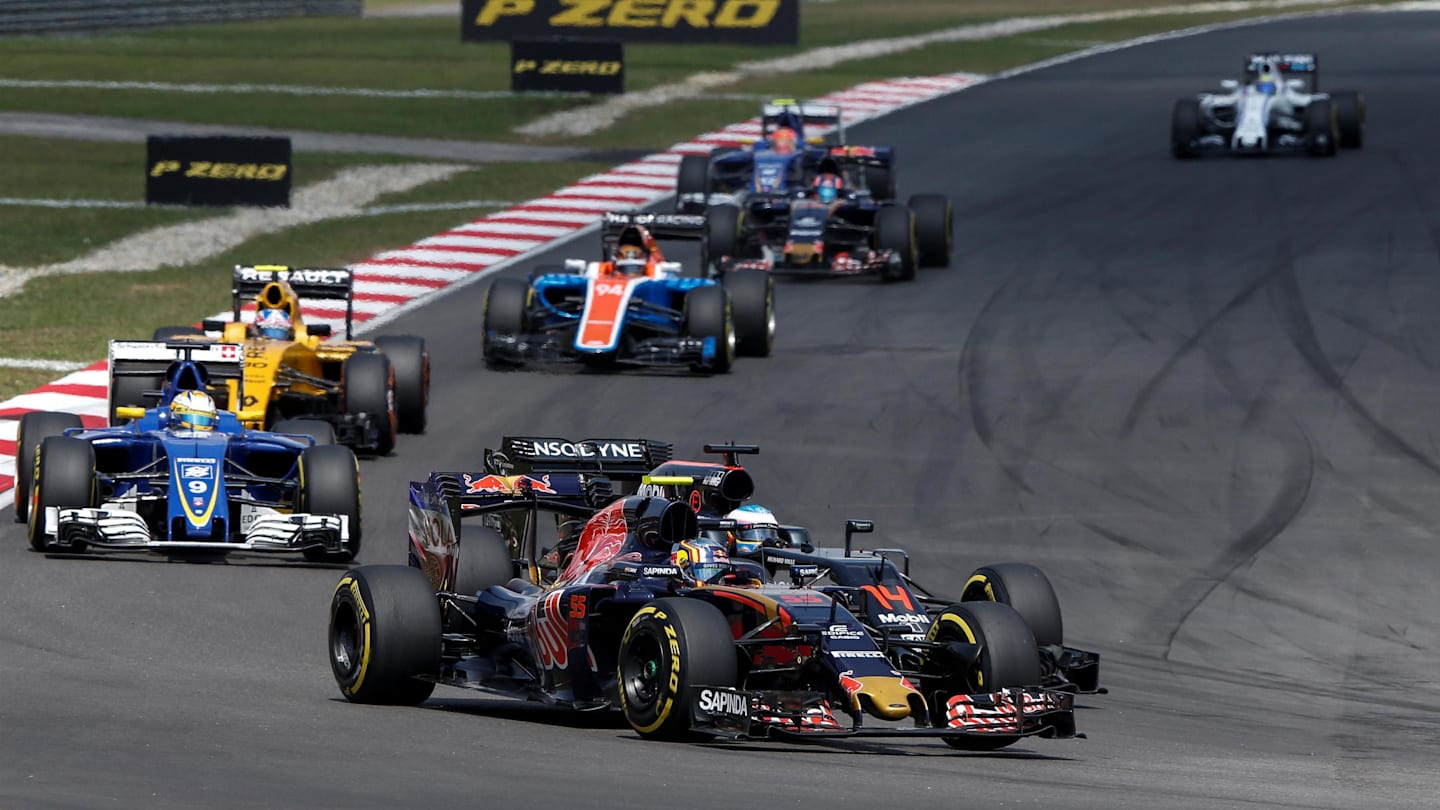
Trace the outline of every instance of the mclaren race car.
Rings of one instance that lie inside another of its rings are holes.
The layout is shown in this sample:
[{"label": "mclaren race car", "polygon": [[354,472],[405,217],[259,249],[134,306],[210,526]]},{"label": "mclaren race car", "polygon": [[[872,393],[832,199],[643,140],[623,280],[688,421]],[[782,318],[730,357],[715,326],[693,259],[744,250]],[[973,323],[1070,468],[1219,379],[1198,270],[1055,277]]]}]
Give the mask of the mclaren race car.
[{"label": "mclaren race car", "polygon": [[578,362],[601,368],[621,366],[678,366],[701,372],[722,373],[729,371],[736,355],[765,356],[771,351],[775,326],[773,281],[761,271],[735,273],[723,282],[684,273],[682,263],[667,260],[657,242],[665,240],[688,240],[701,242],[701,265],[705,265],[707,222],[704,216],[622,213],[606,213],[602,229],[602,261],[571,259],[561,268],[541,272],[528,279],[498,278],[487,291],[483,314],[484,356],[493,367],[516,366],[532,362]]},{"label": "mclaren race car", "polygon": [[1338,147],[1358,148],[1363,144],[1365,109],[1362,97],[1354,91],[1319,92],[1318,57],[1313,54],[1256,53],[1247,58],[1242,80],[1224,80],[1220,91],[1176,100],[1170,125],[1172,152],[1176,158],[1192,158],[1208,152],[1259,154],[1285,152],[1324,156],[1334,156]]},{"label": "mclaren race car", "polygon": [[253,551],[297,553],[312,561],[349,561],[358,551],[361,539],[359,477],[355,456],[347,447],[317,443],[302,424],[291,434],[251,431],[242,423],[259,420],[261,414],[218,410],[207,391],[231,382],[243,394],[243,345],[187,341],[175,343],[113,342],[110,348],[111,368],[124,370],[128,363],[160,364],[168,367],[152,408],[121,406],[113,411],[127,424],[87,430],[75,414],[38,412],[23,415],[16,444],[23,470],[16,487],[16,519],[29,519],[29,541],[36,551],[138,550],[174,553]]},{"label": "mclaren race car", "polygon": [[[757,564],[729,559],[723,546],[701,536],[701,522],[690,503],[643,494],[616,496],[610,474],[633,474],[655,443],[632,440],[571,443],[554,440],[553,449],[572,448],[574,456],[551,470],[532,460],[526,474],[501,465],[474,472],[436,473],[410,486],[411,566],[361,566],[340,579],[331,602],[329,636],[332,671],[346,699],[360,703],[419,704],[441,683],[581,709],[618,708],[635,731],[646,738],[679,739],[696,733],[734,739],[828,739],[858,736],[939,738],[958,748],[989,750],[1029,737],[1066,738],[1075,734],[1072,694],[1040,687],[1034,637],[1019,614],[1005,604],[979,601],[952,605],[940,613],[928,640],[907,642],[922,653],[915,670],[901,671],[861,618],[832,593],[797,582],[764,583]],[[541,527],[557,526],[574,541],[553,580],[540,584],[526,574],[538,569]],[[497,526],[524,527],[518,536],[508,537]]]},{"label": "mclaren race car", "polygon": [[[219,334],[222,340],[245,345],[245,399],[231,399],[232,407],[262,415],[245,425],[257,429],[272,427],[281,420],[306,419],[328,421],[337,441],[360,451],[384,455],[393,450],[397,433],[424,433],[430,372],[428,351],[422,338],[410,336],[384,336],[372,341],[353,340],[353,275],[345,268],[292,268],[274,265],[236,266],[233,272],[231,321],[205,321],[201,327],[175,326],[157,328],[154,340],[206,340],[206,333]],[[345,340],[328,340],[332,328],[327,324],[307,324],[302,317],[300,299],[345,301]],[[114,406],[149,406],[138,392],[158,388],[158,379],[135,377],[111,392]],[[242,323],[242,309],[253,303],[254,323]]]}]

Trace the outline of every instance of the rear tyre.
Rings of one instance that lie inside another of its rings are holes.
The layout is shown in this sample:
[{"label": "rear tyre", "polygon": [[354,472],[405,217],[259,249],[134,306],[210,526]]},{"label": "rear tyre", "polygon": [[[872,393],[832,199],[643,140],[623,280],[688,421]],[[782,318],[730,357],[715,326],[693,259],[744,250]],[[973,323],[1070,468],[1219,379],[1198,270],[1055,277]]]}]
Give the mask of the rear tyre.
[{"label": "rear tyre", "polygon": [[684,155],[680,162],[677,175],[677,212],[699,212],[705,210],[705,204],[692,202],[685,200],[686,195],[709,195],[709,185],[710,159],[708,155]]},{"label": "rear tyre", "polygon": [[365,414],[377,431],[374,447],[364,448],[382,456],[389,454],[394,448],[397,429],[394,373],[388,358],[380,353],[358,352],[345,359],[342,369],[342,412],[353,415]]},{"label": "rear tyre", "polygon": [[1198,154],[1197,144],[1202,134],[1202,120],[1200,102],[1194,98],[1183,98],[1176,101],[1172,112],[1171,129],[1171,150],[1174,157],[1181,159],[1195,158]]},{"label": "rear tyre", "polygon": [[163,326],[155,329],[153,333],[152,340],[159,342],[164,342],[179,337],[204,336],[205,333],[203,329],[193,326]]},{"label": "rear tyre", "polygon": [[879,201],[887,201],[894,200],[897,195],[893,168],[882,166],[865,166],[864,171],[866,186],[870,191],[873,198]]},{"label": "rear tyre", "polygon": [[[929,641],[955,646],[931,650],[925,666],[932,674],[921,679],[927,696],[941,691],[946,699],[957,694],[991,693],[1007,687],[1034,686],[1041,682],[1041,665],[1034,638],[1022,617],[1008,605],[984,602],[969,602],[948,607],[935,619],[927,637]],[[1001,749],[1018,741],[1020,736],[998,734],[994,736],[967,735],[943,738],[948,745],[959,750],[986,751]],[[947,722],[946,709],[936,706],[933,710],[937,727]],[[964,653],[978,649],[978,656]],[[968,662],[962,666],[955,665],[962,660]]]},{"label": "rear tyre", "polygon": [[335,445],[335,435],[333,427],[330,423],[319,419],[299,419],[284,419],[276,422],[269,428],[269,432],[310,437],[315,446]]},{"label": "rear tyre", "polygon": [[165,381],[164,375],[116,376],[112,378],[109,396],[110,405],[109,424],[113,426],[125,424],[132,420],[116,416],[119,407],[137,407],[150,408],[158,405],[158,396],[146,396],[146,392],[155,392],[161,390]]},{"label": "rear tyre", "polygon": [[515,564],[508,545],[503,536],[497,530],[487,527],[469,527],[459,538],[456,556],[457,571],[454,589],[457,594],[473,595],[489,587],[506,584],[515,577]]},{"label": "rear tyre", "polygon": [[675,740],[689,736],[692,716],[692,686],[734,687],[736,680],[736,653],[730,626],[718,608],[700,600],[673,598],[652,601],[638,611],[628,624],[621,640],[617,671],[622,712],[633,729],[646,739]]},{"label": "rear tyre", "polygon": [[358,555],[362,538],[362,509],[357,459],[349,448],[337,445],[309,447],[299,455],[299,486],[295,511],[312,514],[343,516],[347,518],[349,537],[349,550],[337,552],[328,552],[320,548],[307,548],[303,552],[306,559],[313,562],[348,562]]},{"label": "rear tyre", "polygon": [[488,366],[494,367],[519,363],[501,357],[492,340],[492,336],[518,338],[529,332],[528,316],[533,300],[533,289],[525,280],[503,278],[495,280],[487,291],[483,311],[483,356]]},{"label": "rear tyre", "polygon": [[772,276],[763,270],[751,269],[741,269],[722,276],[724,287],[729,291],[733,316],[737,355],[760,357],[768,356],[772,349],[775,327],[774,304],[774,281]]},{"label": "rear tyre", "polygon": [[[722,257],[738,258],[741,214],[739,207],[727,204],[711,207],[707,213],[707,244],[706,251],[712,263]],[[713,276],[713,268],[707,267],[703,270]]]},{"label": "rear tyre", "polygon": [[953,251],[953,209],[948,197],[942,194],[916,194],[909,199],[908,207],[914,212],[918,262],[921,267],[949,267]]},{"label": "rear tyre", "polygon": [[16,437],[16,469],[14,495],[15,522],[25,523],[29,512],[35,460],[39,448],[44,439],[53,436],[61,436],[67,428],[79,428],[83,426],[79,416],[70,413],[50,412],[31,412],[22,416]]},{"label": "rear tyre", "polygon": [[1363,97],[1353,91],[1331,92],[1331,101],[1335,111],[1338,134],[1338,145],[1342,148],[1350,149],[1359,148],[1363,145],[1365,109]]},{"label": "rear tyre", "polygon": [[353,703],[393,705],[418,705],[432,694],[435,683],[417,677],[438,675],[442,646],[440,606],[428,579],[420,571],[404,566],[363,566],[347,572],[337,585],[331,601],[328,639],[332,673],[343,695]]},{"label": "rear tyre", "polygon": [[685,297],[685,332],[687,336],[700,339],[713,339],[714,357],[707,363],[698,363],[692,366],[693,370],[726,373],[730,371],[735,356],[736,342],[729,295],[724,287],[715,285],[698,287],[690,291]]},{"label": "rear tyre", "polygon": [[43,439],[34,460],[34,482],[32,490],[29,519],[29,539],[31,547],[37,551],[48,551],[49,543],[44,531],[45,511],[47,507],[68,508],[83,508],[95,506],[95,458],[93,448],[89,443],[80,439],[66,436],[51,436]]},{"label": "rear tyre", "polygon": [[1326,157],[1335,155],[1339,137],[1338,124],[1334,108],[1329,100],[1321,100],[1310,103],[1305,110],[1306,129],[1308,140],[1308,149],[1311,156]]},{"label": "rear tyre", "polygon": [[1060,606],[1052,585],[1044,573],[1037,567],[1021,563],[1000,563],[977,568],[968,579],[960,597],[962,602],[987,601],[1010,605],[1023,619],[1034,635],[1038,646],[1063,645],[1063,623]]},{"label": "rear tyre", "polygon": [[898,265],[887,271],[884,278],[889,280],[912,281],[916,275],[917,257],[914,214],[908,207],[896,205],[883,207],[877,212],[875,222],[874,247],[878,250],[892,250],[899,258]]},{"label": "rear tyre", "polygon": [[374,343],[390,361],[395,379],[395,392],[398,430],[402,433],[421,434],[425,431],[427,420],[428,392],[430,381],[430,360],[424,339],[413,336],[386,336],[375,338]]}]

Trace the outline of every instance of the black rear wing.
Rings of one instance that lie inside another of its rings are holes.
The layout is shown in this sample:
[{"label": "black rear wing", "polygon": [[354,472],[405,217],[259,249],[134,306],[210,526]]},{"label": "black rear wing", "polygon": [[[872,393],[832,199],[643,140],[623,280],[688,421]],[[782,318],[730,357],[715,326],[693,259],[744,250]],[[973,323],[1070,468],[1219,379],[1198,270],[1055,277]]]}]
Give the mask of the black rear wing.
[{"label": "black rear wing", "polygon": [[352,335],[354,284],[353,274],[348,268],[292,267],[280,265],[235,265],[232,278],[232,304],[233,316],[238,322],[243,304],[256,296],[271,282],[286,281],[300,299],[325,300],[342,300],[346,302],[346,338],[350,339]]},{"label": "black rear wing", "polygon": [[1306,92],[1316,92],[1318,88],[1318,55],[1311,53],[1256,52],[1249,55],[1246,60],[1244,72],[1246,76],[1252,78],[1259,75],[1263,66],[1269,63],[1286,78],[1295,78],[1306,80]]},{"label": "black rear wing", "polygon": [[668,443],[651,439],[626,438],[570,440],[562,438],[505,436],[502,440],[501,449],[484,451],[484,466],[491,473],[503,475],[526,474],[533,476],[554,473],[597,473],[615,480],[638,482],[647,472],[672,458],[672,446]]},{"label": "black rear wing", "polygon": [[[189,361],[201,369],[204,377],[175,379],[176,387],[181,390],[203,390],[212,395],[223,409],[237,410],[243,402],[244,347],[238,344],[188,339],[174,342],[142,341],[110,341],[108,352],[110,382],[107,397],[107,413],[112,414],[117,406],[154,407],[161,396],[164,385],[176,364]],[[148,386],[140,391],[140,401],[116,402],[117,378],[143,378]],[[236,383],[237,402],[230,404],[228,384],[231,380]]]},{"label": "black rear wing", "polygon": [[837,104],[822,104],[781,98],[773,100],[763,105],[761,119],[763,136],[768,137],[773,130],[781,126],[792,126],[798,122],[802,128],[809,125],[829,126],[835,128],[835,143],[845,144],[844,124],[841,107]]}]

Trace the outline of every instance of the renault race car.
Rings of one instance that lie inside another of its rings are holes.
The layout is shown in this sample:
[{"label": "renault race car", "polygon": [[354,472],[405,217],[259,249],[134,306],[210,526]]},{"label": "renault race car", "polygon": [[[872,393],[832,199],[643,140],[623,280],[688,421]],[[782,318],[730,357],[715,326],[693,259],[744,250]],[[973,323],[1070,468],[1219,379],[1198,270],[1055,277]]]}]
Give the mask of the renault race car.
[{"label": "renault race car", "polygon": [[[499,278],[488,289],[483,310],[484,357],[494,367],[517,366],[532,362],[577,362],[600,368],[623,366],[682,366],[698,372],[721,373],[729,371],[736,355],[765,356],[771,351],[775,326],[773,281],[762,272],[737,273],[723,282],[685,274],[681,263],[667,260],[657,242],[665,240],[700,241],[702,266],[706,255],[707,221],[703,216],[609,212],[605,216],[602,228],[602,260],[571,259],[561,268],[543,270],[527,279]],[[633,251],[638,258],[617,261],[620,251]]]},{"label": "renault race car", "polygon": [[[337,441],[360,451],[384,455],[393,449],[397,433],[424,433],[430,376],[429,356],[422,337],[389,336],[370,341],[353,340],[353,275],[345,268],[292,268],[275,265],[236,266],[232,276],[232,321],[205,321],[201,328],[182,326],[162,327],[155,332],[155,340],[205,339],[206,332],[219,334],[224,341],[244,344],[246,399],[233,407],[262,414],[262,418],[245,424],[256,429],[271,427],[281,420],[304,418],[329,421]],[[344,340],[330,340],[330,325],[304,322],[299,299],[344,300],[346,307]],[[281,337],[265,337],[253,326],[242,323],[242,310],[251,303],[257,312],[280,312],[289,327]],[[135,380],[111,395],[116,406],[145,406],[151,403],[136,397],[136,390],[159,388],[155,380]]]},{"label": "renault race car", "polygon": [[1177,100],[1171,115],[1171,150],[1176,158],[1190,158],[1211,152],[1258,154],[1282,152],[1305,153],[1314,156],[1333,156],[1338,148],[1359,148],[1363,142],[1365,110],[1362,97],[1354,91],[1320,92],[1318,58],[1315,54],[1255,53],[1246,58],[1243,80],[1223,80],[1221,91]]},{"label": "renault race car", "polygon": [[[335,589],[330,608],[329,645],[332,671],[344,697],[359,703],[419,704],[441,683],[581,709],[618,708],[641,737],[678,740],[695,733],[735,739],[829,739],[853,736],[937,737],[961,749],[994,749],[1026,737],[1074,738],[1073,694],[1040,688],[1032,635],[1019,615],[1005,604],[974,602],[943,610],[932,639],[911,644],[924,653],[915,671],[899,671],[857,615],[830,594],[801,584],[763,584],[752,566],[732,564],[719,545],[700,538],[700,521],[689,503],[645,495],[613,496],[602,472],[550,472],[513,475],[490,466],[482,471],[437,473],[410,486],[411,566],[365,566],[347,572]],[[543,586],[517,574],[537,566],[538,526],[579,521],[576,541],[554,581]],[[485,519],[503,513],[506,525],[528,527],[515,546]]]},{"label": "renault race car", "polygon": [[244,423],[260,420],[261,414],[211,410],[193,423],[182,423],[171,403],[207,390],[227,379],[243,397],[243,345],[186,341],[173,343],[111,342],[111,367],[123,373],[132,364],[161,364],[167,367],[154,407],[119,406],[113,412],[127,424],[86,430],[75,414],[36,412],[23,415],[16,449],[28,473],[18,478],[16,490],[16,519],[29,519],[29,541],[36,551],[143,550],[170,553],[251,551],[301,553],[307,560],[344,562],[353,558],[361,542],[359,475],[354,454],[346,447],[319,443],[311,430],[292,422],[295,433],[268,433],[245,428]]}]

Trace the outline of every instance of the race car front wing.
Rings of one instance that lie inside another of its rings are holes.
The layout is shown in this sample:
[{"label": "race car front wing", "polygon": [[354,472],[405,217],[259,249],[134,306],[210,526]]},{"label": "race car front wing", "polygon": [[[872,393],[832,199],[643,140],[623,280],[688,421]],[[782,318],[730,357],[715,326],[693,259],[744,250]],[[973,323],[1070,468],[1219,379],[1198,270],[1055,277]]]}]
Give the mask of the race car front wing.
[{"label": "race car front wing", "polygon": [[223,538],[197,541],[189,540],[180,541],[155,538],[144,518],[135,511],[116,508],[67,508],[47,507],[45,511],[45,534],[53,539],[49,545],[52,550],[78,550],[89,547],[117,550],[149,550],[204,549],[217,551],[294,552],[310,548],[320,548],[332,552],[347,550],[351,541],[347,516],[321,515],[302,513],[264,515],[255,517],[238,542]]}]

